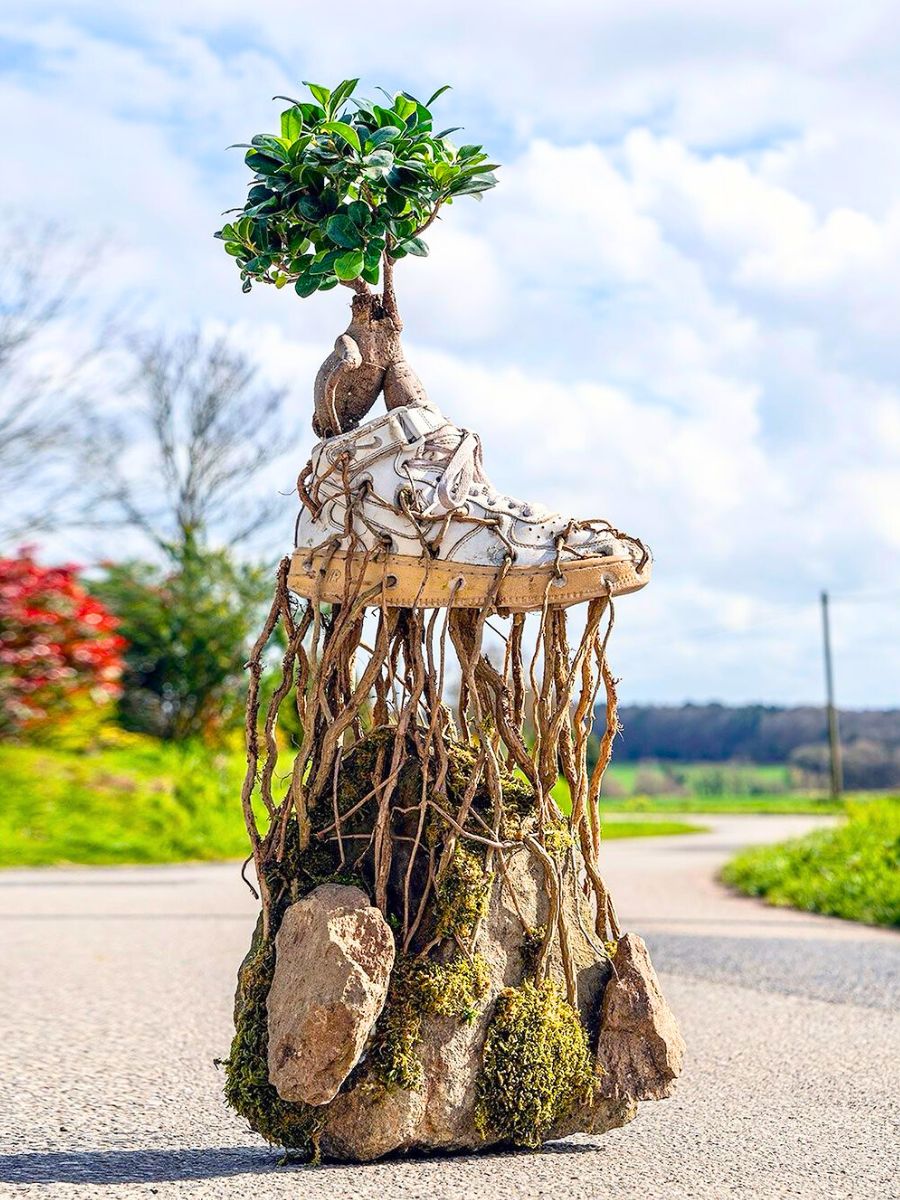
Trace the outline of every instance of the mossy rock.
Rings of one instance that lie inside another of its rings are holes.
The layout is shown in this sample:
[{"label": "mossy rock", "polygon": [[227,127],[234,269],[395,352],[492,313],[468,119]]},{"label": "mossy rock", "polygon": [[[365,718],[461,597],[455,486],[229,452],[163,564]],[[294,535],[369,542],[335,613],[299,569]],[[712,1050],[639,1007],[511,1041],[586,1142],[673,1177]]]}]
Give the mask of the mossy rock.
[{"label": "mossy rock", "polygon": [[[535,984],[541,942],[549,912],[542,866],[524,845],[509,856],[503,873],[486,872],[484,847],[458,838],[411,947],[398,953],[387,1002],[362,1058],[331,1103],[317,1108],[282,1100],[267,1079],[267,997],[274,966],[273,941],[286,908],[325,880],[353,883],[373,896],[372,865],[364,854],[356,872],[339,863],[336,843],[316,842],[301,853],[295,823],[289,823],[282,862],[267,864],[266,881],[272,897],[269,941],[263,942],[260,928],[241,969],[236,1006],[236,1034],[226,1066],[226,1098],[264,1138],[306,1157],[368,1160],[397,1150],[478,1149],[500,1141],[532,1146],[563,1128],[602,1130],[630,1119],[631,1110],[593,1096],[589,1084],[603,987],[610,970],[605,951],[585,934],[592,921],[577,886],[581,860],[562,826],[557,844],[547,845],[563,870],[563,906],[578,995],[575,1009],[560,998],[561,963],[556,945],[545,964],[554,982]],[[380,754],[384,771],[393,742],[393,730],[376,730],[345,756],[339,777],[338,802],[347,835],[369,832],[377,805],[364,799],[372,788]],[[401,926],[403,883],[409,864],[408,840],[415,834],[415,816],[400,811],[418,806],[422,784],[421,765],[412,757],[399,773],[394,794],[394,856],[388,890],[388,920],[396,930]],[[515,776],[502,777],[504,838],[534,827],[534,800],[529,786]],[[445,804],[451,811],[461,803],[475,757],[470,748],[451,745]],[[423,836],[422,862],[439,862],[450,825],[432,813]],[[472,804],[490,825],[497,817],[486,789],[477,790]],[[413,904],[421,893],[423,874],[416,863],[411,874]],[[523,1114],[515,1119],[506,1094],[525,1097]],[[535,1041],[527,1054],[516,1037],[524,1029]],[[510,1055],[507,1075],[501,1078],[498,1068],[504,1053]]]},{"label": "mossy rock", "polygon": [[478,1080],[478,1097],[475,1118],[478,1129],[517,1146],[535,1147],[541,1144],[560,1121],[591,1100],[596,1078],[585,1030],[577,1011],[569,1004],[558,982],[549,979],[536,984],[527,979],[517,988],[506,989],[498,996],[483,1051],[483,1065]]}]

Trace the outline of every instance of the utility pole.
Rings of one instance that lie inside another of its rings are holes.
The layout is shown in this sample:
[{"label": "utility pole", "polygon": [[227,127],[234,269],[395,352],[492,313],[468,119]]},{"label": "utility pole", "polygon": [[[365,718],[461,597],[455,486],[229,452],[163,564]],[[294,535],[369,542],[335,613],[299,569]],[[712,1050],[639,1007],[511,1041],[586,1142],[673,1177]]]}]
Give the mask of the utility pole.
[{"label": "utility pole", "polygon": [[835,706],[830,632],[829,599],[827,591],[822,591],[821,597],[824,660],[826,691],[828,738],[830,755],[830,792],[832,800],[839,800],[843,789],[843,780],[837,710]]}]

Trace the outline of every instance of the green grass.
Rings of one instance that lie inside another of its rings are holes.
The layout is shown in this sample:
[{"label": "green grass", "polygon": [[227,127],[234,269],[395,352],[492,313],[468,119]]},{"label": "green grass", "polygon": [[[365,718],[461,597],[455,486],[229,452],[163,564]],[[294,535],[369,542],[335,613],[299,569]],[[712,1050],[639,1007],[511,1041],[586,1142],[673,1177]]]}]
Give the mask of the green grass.
[{"label": "green grass", "polygon": [[0,804],[0,866],[34,866],[69,863],[86,864],[155,863],[243,857],[248,850],[239,801],[243,762],[238,754],[216,756],[202,748],[173,746],[147,738],[119,735],[120,746],[91,753],[26,746],[0,745],[0,778],[3,798]]},{"label": "green grass", "polygon": [[734,813],[757,814],[775,813],[786,814],[830,814],[843,812],[843,805],[833,803],[830,798],[802,793],[779,794],[724,794],[716,797],[684,795],[664,796],[609,797],[601,799],[601,808],[604,813],[618,812],[627,813],[672,813],[721,814]]},{"label": "green grass", "polygon": [[[828,796],[792,789],[789,768],[780,765],[702,764],[613,764],[606,773],[601,800],[602,813],[696,813],[700,814],[739,813],[827,814],[843,811],[843,805],[833,803]],[[552,792],[563,811],[571,811],[571,800],[566,782],[561,778]],[[641,784],[655,784],[651,792],[641,791]]]},{"label": "green grass", "polygon": [[612,840],[624,838],[666,836],[707,832],[709,827],[697,824],[679,821],[661,820],[633,821],[616,818],[602,821],[601,830],[603,840]]},{"label": "green grass", "polygon": [[775,905],[782,905],[868,923],[895,927],[900,926],[900,797],[849,802],[847,820],[834,829],[819,831],[799,839],[773,846],[756,847],[740,854],[722,869],[723,881]]}]

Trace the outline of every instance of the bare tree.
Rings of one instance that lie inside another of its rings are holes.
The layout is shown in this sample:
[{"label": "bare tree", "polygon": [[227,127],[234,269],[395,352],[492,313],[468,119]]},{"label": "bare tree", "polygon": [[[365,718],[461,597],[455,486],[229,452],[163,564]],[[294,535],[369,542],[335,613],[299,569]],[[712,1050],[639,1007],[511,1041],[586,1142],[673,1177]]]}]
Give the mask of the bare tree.
[{"label": "bare tree", "polygon": [[128,340],[130,379],[127,410],[114,412],[94,410],[91,417],[90,471],[90,514],[87,525],[131,527],[142,534],[158,549],[177,558],[180,548],[216,541],[232,546],[245,542],[272,519],[276,505],[259,497],[258,474],[278,454],[279,414],[284,392],[260,382],[256,366],[222,337],[208,339],[194,332],[175,336],[146,335]]},{"label": "bare tree", "polygon": [[70,414],[83,396],[85,369],[94,351],[59,336],[84,299],[78,288],[87,270],[87,261],[65,232],[55,225],[27,226],[10,221],[0,242],[0,488],[4,496],[3,514],[0,518],[0,540],[8,541],[48,529],[59,520],[59,507],[68,493],[71,438]]}]

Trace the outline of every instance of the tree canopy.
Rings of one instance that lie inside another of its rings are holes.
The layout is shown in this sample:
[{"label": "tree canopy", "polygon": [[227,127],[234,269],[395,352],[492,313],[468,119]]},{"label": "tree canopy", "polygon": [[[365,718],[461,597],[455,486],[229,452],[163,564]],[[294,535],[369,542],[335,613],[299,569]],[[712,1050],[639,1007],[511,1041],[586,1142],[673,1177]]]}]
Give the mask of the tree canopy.
[{"label": "tree canopy", "polygon": [[441,209],[463,195],[478,198],[496,184],[495,168],[479,144],[456,145],[449,140],[456,127],[434,132],[431,106],[449,87],[440,87],[425,104],[406,92],[385,96],[385,104],[353,98],[359,80],[349,79],[332,89],[308,82],[312,102],[277,96],[291,104],[281,115],[281,134],[258,134],[242,147],[253,177],[244,207],[228,211],[239,214],[216,233],[239,267],[245,292],[257,281],[281,288],[290,282],[302,298],[344,284],[362,293],[382,281],[387,291],[393,263],[408,255],[426,256],[428,248],[422,237]]}]

